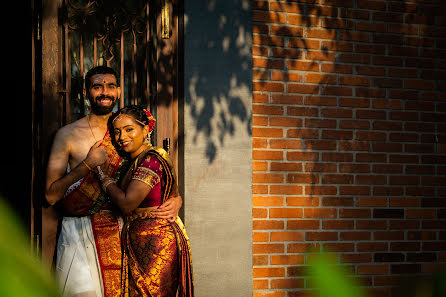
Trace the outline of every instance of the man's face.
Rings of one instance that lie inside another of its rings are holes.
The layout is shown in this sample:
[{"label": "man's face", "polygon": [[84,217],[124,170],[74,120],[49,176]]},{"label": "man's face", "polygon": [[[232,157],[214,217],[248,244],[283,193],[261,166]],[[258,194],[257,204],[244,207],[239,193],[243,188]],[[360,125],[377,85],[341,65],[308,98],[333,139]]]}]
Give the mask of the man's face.
[{"label": "man's face", "polygon": [[113,110],[115,104],[119,98],[120,94],[120,87],[117,86],[116,77],[112,74],[96,74],[91,77],[91,83],[88,92],[87,96],[90,101],[92,110],[93,113],[99,115],[105,115],[109,113]]}]

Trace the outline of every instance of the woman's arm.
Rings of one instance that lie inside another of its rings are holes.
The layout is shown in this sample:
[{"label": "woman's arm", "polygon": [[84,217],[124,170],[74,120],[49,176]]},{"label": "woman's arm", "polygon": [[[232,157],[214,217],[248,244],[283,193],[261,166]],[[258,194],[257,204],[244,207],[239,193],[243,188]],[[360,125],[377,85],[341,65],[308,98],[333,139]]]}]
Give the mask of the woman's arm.
[{"label": "woman's arm", "polygon": [[106,192],[110,197],[113,202],[119,207],[124,215],[129,215],[132,211],[138,207],[151,190],[151,187],[147,184],[138,180],[132,180],[129,184],[127,189],[125,192],[121,189],[113,182],[109,182],[108,186],[106,180],[101,179]]}]

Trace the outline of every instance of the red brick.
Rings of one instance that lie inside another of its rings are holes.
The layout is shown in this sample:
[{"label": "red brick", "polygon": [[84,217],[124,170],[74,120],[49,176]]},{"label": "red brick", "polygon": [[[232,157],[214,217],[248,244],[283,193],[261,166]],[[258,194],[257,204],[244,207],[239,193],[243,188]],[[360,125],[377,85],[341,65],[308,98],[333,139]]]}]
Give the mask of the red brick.
[{"label": "red brick", "polygon": [[319,157],[319,155],[318,153],[310,152],[287,152],[286,155],[287,160],[292,161],[318,161]]},{"label": "red brick", "polygon": [[339,127],[342,129],[361,129],[368,130],[370,127],[370,122],[366,120],[340,120]]},{"label": "red brick", "polygon": [[288,106],[287,109],[287,115],[298,116],[304,116],[311,117],[318,116],[318,110],[317,108],[307,107],[302,107]]},{"label": "red brick", "polygon": [[271,185],[270,188],[270,194],[275,194],[294,195],[301,195],[302,193],[302,186],[298,186],[282,185]]},{"label": "red brick", "polygon": [[252,14],[253,21],[256,22],[264,22],[281,23],[285,23],[285,15],[281,13],[269,12],[256,11],[254,10]]},{"label": "red brick", "polygon": [[332,163],[306,163],[305,166],[305,171],[308,172],[336,172],[337,170],[337,165]]},{"label": "red brick", "polygon": [[337,216],[337,210],[334,208],[305,208],[304,213],[304,217],[307,218],[336,218]]},{"label": "red brick", "polygon": [[338,240],[338,232],[332,232],[328,231],[318,232],[309,231],[305,232],[305,240],[308,241],[334,241]]},{"label": "red brick", "polygon": [[378,275],[381,274],[388,274],[389,270],[389,266],[386,264],[367,264],[369,265],[362,264],[364,265],[358,265],[357,272],[357,273],[361,275],[364,274]]},{"label": "red brick", "polygon": [[266,185],[253,185],[253,194],[267,194],[268,192],[268,186]]},{"label": "red brick", "polygon": [[369,240],[371,239],[371,234],[370,232],[362,231],[346,231],[344,232],[340,232],[340,240],[350,241]]},{"label": "red brick", "polygon": [[319,176],[314,174],[298,173],[291,173],[287,175],[287,183],[319,183]]},{"label": "red brick", "polygon": [[340,186],[339,190],[339,194],[342,195],[369,195],[371,194],[371,190],[370,187],[366,186]]},{"label": "red brick", "polygon": [[282,160],[283,158],[283,152],[281,151],[276,151],[258,150],[253,150],[253,159],[256,160]]},{"label": "red brick", "polygon": [[265,219],[267,220],[254,220],[253,223],[253,229],[256,230],[260,230],[279,229],[283,229],[284,227],[284,222],[280,220],[271,220]]},{"label": "red brick", "polygon": [[339,106],[344,107],[357,107],[366,108],[370,107],[370,99],[366,98],[354,98],[346,97],[344,98],[340,98],[339,101]]},{"label": "red brick", "polygon": [[286,139],[271,139],[270,138],[269,143],[270,148],[277,149],[300,149],[302,148],[302,144],[300,140]]},{"label": "red brick", "polygon": [[253,148],[267,148],[267,141],[266,139],[254,138],[253,137],[252,146],[253,144]]},{"label": "red brick", "polygon": [[339,150],[342,151],[369,151],[370,149],[370,143],[367,141],[361,142],[363,141],[339,141]]},{"label": "red brick", "polygon": [[319,220],[289,220],[287,223],[287,229],[319,229],[320,224]]},{"label": "red brick", "polygon": [[253,199],[253,205],[254,207],[259,206],[283,206],[284,204],[284,200],[283,196],[254,196]]},{"label": "red brick", "polygon": [[336,207],[342,206],[351,207],[354,205],[354,202],[352,197],[339,197],[335,196],[333,197],[324,197],[323,196],[321,205],[323,206]]},{"label": "red brick", "polygon": [[312,119],[306,118],[305,121],[305,127],[314,128],[336,128],[336,120],[328,119]]},{"label": "red brick", "polygon": [[303,236],[303,232],[289,231],[285,231],[287,232],[271,232],[271,240],[272,242],[283,241],[302,241],[304,237]]},{"label": "red brick", "polygon": [[304,262],[304,256],[302,255],[272,255],[271,258],[271,264],[274,265],[282,265],[299,264],[303,264]]},{"label": "red brick", "polygon": [[271,80],[276,81],[301,81],[302,77],[300,74],[292,72],[276,71],[271,71]]},{"label": "red brick", "polygon": [[336,186],[321,186],[314,185],[310,186],[305,186],[305,194],[308,195],[336,195],[337,191]]},{"label": "red brick", "polygon": [[302,217],[303,213],[303,209],[301,208],[270,208],[269,213],[269,217],[272,218],[298,218]]},{"label": "red brick", "polygon": [[303,101],[302,96],[295,95],[277,94],[272,94],[271,97],[271,103],[278,104],[302,104]]},{"label": "red brick", "polygon": [[252,118],[252,122],[253,126],[267,126],[268,124],[268,117],[264,116],[258,116],[254,115]]},{"label": "red brick", "polygon": [[318,243],[291,243],[293,244],[288,244],[287,248],[287,252],[290,253],[298,253],[311,252],[315,252],[320,251],[320,244]]},{"label": "red brick", "polygon": [[387,223],[386,221],[368,220],[358,220],[356,224],[356,229],[367,229],[365,230],[374,229],[387,229]]},{"label": "red brick", "polygon": [[284,62],[285,61],[276,59],[276,60],[265,58],[258,58],[254,57],[253,60],[253,67],[263,68],[274,69],[283,69],[284,67]]},{"label": "red brick", "polygon": [[363,209],[357,208],[345,208],[339,210],[339,217],[342,218],[370,218],[371,216],[371,210],[367,208],[361,208]]},{"label": "red brick", "polygon": [[254,255],[253,258],[253,266],[263,266],[268,264],[268,256],[266,255]]},{"label": "red brick", "polygon": [[308,150],[335,150],[336,148],[336,141],[330,140],[306,140],[305,143],[305,148]]},{"label": "red brick", "polygon": [[354,179],[353,175],[339,174],[324,174],[322,177],[322,183],[325,184],[352,184]]},{"label": "red brick", "polygon": [[360,164],[351,163],[347,164],[339,164],[339,171],[345,173],[370,173],[370,165],[368,164]]},{"label": "red brick", "polygon": [[319,133],[317,129],[289,129],[288,128],[286,137],[291,138],[318,138]]},{"label": "red brick", "polygon": [[272,105],[267,105],[253,104],[253,114],[257,114],[258,115],[262,114],[269,115],[282,115],[284,111],[283,107],[282,106]]},{"label": "red brick", "polygon": [[304,288],[304,279],[300,279],[292,278],[290,279],[272,279],[271,282],[270,287],[271,285],[271,289],[285,289],[300,288]]},{"label": "red brick", "polygon": [[268,101],[268,95],[263,93],[254,92],[253,95],[253,103],[267,103]]},{"label": "red brick", "polygon": [[404,232],[400,231],[378,231],[374,232],[374,239],[377,240],[403,240],[404,238]]},{"label": "red brick", "polygon": [[265,208],[253,208],[252,210],[252,214],[253,218],[266,218],[268,213],[268,210]]},{"label": "red brick", "polygon": [[332,153],[322,153],[322,161],[335,162],[349,162],[353,161],[353,154],[349,153],[338,153],[334,152]]},{"label": "red brick", "polygon": [[269,244],[259,243],[257,244],[253,244],[253,254],[262,254],[279,253],[283,253],[285,248],[284,244]]},{"label": "red brick", "polygon": [[322,86],[321,93],[322,95],[326,95],[345,96],[352,96],[353,92],[352,88],[351,87],[331,86]]},{"label": "red brick", "polygon": [[275,173],[253,173],[253,183],[283,183],[284,179],[284,175],[283,174]]},{"label": "red brick", "polygon": [[321,110],[321,114],[323,117],[332,118],[351,118],[353,114],[352,110],[349,108],[322,108]]},{"label": "red brick", "polygon": [[354,221],[352,220],[326,220],[322,221],[322,228],[327,230],[334,229],[354,229]]},{"label": "red brick", "polygon": [[[256,290],[263,290],[268,289],[269,286],[268,281],[269,283],[268,279],[254,279],[253,282],[253,289]],[[279,295],[275,297],[283,297],[283,295]],[[255,297],[259,297],[261,296],[257,296]],[[254,293],[257,294],[257,292]],[[281,293],[280,291],[279,293]],[[261,292],[260,294],[262,294]]]},{"label": "red brick", "polygon": [[287,86],[287,92],[289,93],[308,94],[319,94],[319,85],[301,84],[289,83]]},{"label": "red brick", "polygon": [[351,65],[342,64],[332,63],[324,63],[322,64],[321,65],[321,72],[332,73],[337,73],[352,74],[353,72],[353,66]]},{"label": "red brick", "polygon": [[302,171],[302,165],[301,163],[297,163],[271,162],[270,169],[272,171]]},{"label": "red brick", "polygon": [[324,251],[342,253],[348,252],[352,252],[355,250],[354,245],[354,243],[323,243],[323,245],[322,247]]},{"label": "red brick", "polygon": [[287,197],[286,200],[287,206],[318,206],[319,204],[319,198],[317,197]]},{"label": "red brick", "polygon": [[[284,26],[270,25],[270,35],[288,36],[292,37],[301,36],[303,35],[303,28],[287,26]],[[287,16],[287,21],[290,20],[289,16],[288,18]]]},{"label": "red brick", "polygon": [[253,82],[253,91],[257,91],[274,92],[283,92],[284,90],[284,85],[283,83],[271,82]]}]

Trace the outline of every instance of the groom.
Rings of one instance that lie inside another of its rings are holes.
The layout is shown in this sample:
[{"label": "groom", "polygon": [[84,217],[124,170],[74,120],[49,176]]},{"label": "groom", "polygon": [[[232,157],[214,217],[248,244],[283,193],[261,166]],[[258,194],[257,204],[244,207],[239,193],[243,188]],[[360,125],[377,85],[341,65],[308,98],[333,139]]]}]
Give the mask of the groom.
[{"label": "groom", "polygon": [[[64,296],[92,297],[111,296],[120,296],[120,273],[121,259],[120,230],[122,219],[101,188],[92,171],[97,166],[109,161],[108,173],[117,179],[125,164],[112,145],[107,128],[107,122],[118,99],[121,91],[117,81],[117,75],[113,69],[105,66],[96,66],[86,74],[84,94],[89,99],[92,113],[59,129],[56,134],[47,166],[46,199],[51,206],[57,203],[61,205],[64,213],[60,233],[57,244],[56,275]],[[182,204],[182,199],[178,196],[167,200],[156,213],[158,217],[174,221]],[[101,147],[101,150],[89,150],[93,147]]]}]

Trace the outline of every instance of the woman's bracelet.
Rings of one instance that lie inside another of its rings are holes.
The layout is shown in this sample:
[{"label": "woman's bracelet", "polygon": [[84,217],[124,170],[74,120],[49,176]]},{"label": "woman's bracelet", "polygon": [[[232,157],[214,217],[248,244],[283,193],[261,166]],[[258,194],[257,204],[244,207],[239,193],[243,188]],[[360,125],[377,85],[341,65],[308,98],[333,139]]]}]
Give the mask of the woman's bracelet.
[{"label": "woman's bracelet", "polygon": [[106,188],[111,184],[116,182],[111,178],[109,177],[104,178],[106,179],[101,180],[102,184],[102,189],[103,187],[104,192],[106,192]]}]

